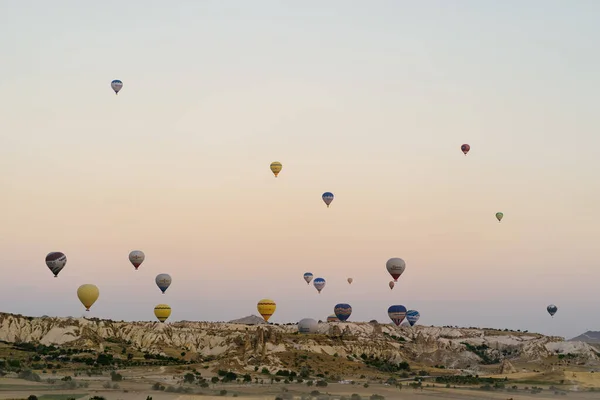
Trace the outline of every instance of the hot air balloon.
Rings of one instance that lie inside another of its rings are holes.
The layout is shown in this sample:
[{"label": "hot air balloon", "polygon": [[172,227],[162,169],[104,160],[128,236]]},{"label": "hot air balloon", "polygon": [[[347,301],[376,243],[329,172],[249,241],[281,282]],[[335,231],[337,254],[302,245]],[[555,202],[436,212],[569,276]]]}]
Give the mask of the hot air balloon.
[{"label": "hot air balloon", "polygon": [[329,316],[328,316],[326,321],[329,322],[338,322],[340,321],[336,315],[334,314]]},{"label": "hot air balloon", "polygon": [[137,250],[135,250],[130,252],[129,257],[130,262],[132,263],[136,270],[138,269],[145,259],[145,254],[141,251]]},{"label": "hot air balloon", "polygon": [[95,303],[99,296],[99,291],[98,287],[92,284],[84,284],[79,287],[77,291],[77,295],[82,304],[86,307],[86,311],[89,311],[90,307]]},{"label": "hot air balloon", "polygon": [[329,192],[325,192],[322,196],[323,201],[324,201],[328,208],[332,201],[333,201],[334,197],[333,193]]},{"label": "hot air balloon", "polygon": [[503,218],[503,213],[501,212],[497,212],[496,214],[496,218],[497,218],[500,223]]},{"label": "hot air balloon", "polygon": [[399,258],[391,258],[387,261],[386,266],[387,270],[394,279],[396,283],[398,279],[401,276],[404,271],[406,267],[406,265],[403,259]]},{"label": "hot air balloon", "polygon": [[304,279],[307,283],[307,286],[311,282],[313,278],[313,274],[309,272],[306,272],[303,277]]},{"label": "hot air balloon", "polygon": [[352,308],[349,304],[341,303],[337,304],[334,308],[334,312],[336,316],[339,320],[343,322],[347,320],[350,316],[352,312]]},{"label": "hot air balloon", "polygon": [[407,312],[407,308],[402,305],[393,305],[388,308],[388,315],[393,322],[398,326],[401,324],[405,317]]},{"label": "hot air balloon", "polygon": [[65,254],[61,252],[51,252],[46,256],[45,261],[47,266],[51,271],[54,275],[55,279],[59,273],[64,267],[66,265],[67,259]]},{"label": "hot air balloon", "polygon": [[390,290],[391,290],[393,289],[395,285],[394,281],[390,281],[389,284]]},{"label": "hot air balloon", "polygon": [[465,157],[470,150],[470,145],[468,144],[462,144],[461,147],[461,151],[464,153]]},{"label": "hot air balloon", "polygon": [[111,83],[111,87],[115,92],[116,96],[121,89],[122,89],[123,85],[122,81],[118,80],[113,80]]},{"label": "hot air balloon", "polygon": [[279,162],[275,161],[270,164],[270,168],[276,178],[281,171],[282,169],[282,164]]},{"label": "hot air balloon", "polygon": [[420,317],[420,313],[418,311],[414,310],[408,310],[406,313],[406,318],[410,325],[410,326],[414,326],[414,324],[418,321]]},{"label": "hot air balloon", "polygon": [[316,320],[310,318],[306,318],[301,320],[300,320],[298,324],[298,332],[300,333],[309,334],[313,333],[311,334],[317,333],[318,324]]},{"label": "hot air balloon", "polygon": [[314,286],[317,290],[320,295],[321,290],[325,287],[326,282],[325,279],[321,278],[316,278],[313,283]]},{"label": "hot air balloon", "polygon": [[168,319],[171,314],[171,308],[169,305],[165,304],[158,304],[154,309],[154,313],[157,319],[162,323],[163,323]]},{"label": "hot air balloon", "polygon": [[347,280],[350,285],[353,281],[353,278],[348,278]]},{"label": "hot air balloon", "polygon": [[553,315],[558,311],[557,306],[551,304],[547,306],[547,310],[549,314],[553,317]]},{"label": "hot air balloon", "polygon": [[268,322],[269,318],[273,315],[276,309],[276,304],[273,300],[269,299],[263,299],[258,302],[257,307],[258,312],[260,313],[264,320]]},{"label": "hot air balloon", "polygon": [[162,292],[164,294],[167,289],[168,289],[172,282],[171,276],[168,274],[163,273],[158,275],[157,275],[155,279],[156,284]]}]

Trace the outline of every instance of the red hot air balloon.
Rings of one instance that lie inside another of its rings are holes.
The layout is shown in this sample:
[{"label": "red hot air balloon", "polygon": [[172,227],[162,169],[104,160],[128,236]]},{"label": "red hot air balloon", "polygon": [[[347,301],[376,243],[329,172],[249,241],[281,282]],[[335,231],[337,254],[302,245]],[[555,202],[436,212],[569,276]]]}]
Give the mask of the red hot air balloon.
[{"label": "red hot air balloon", "polygon": [[462,144],[461,146],[461,150],[465,155],[465,157],[470,150],[470,145],[468,144]]}]

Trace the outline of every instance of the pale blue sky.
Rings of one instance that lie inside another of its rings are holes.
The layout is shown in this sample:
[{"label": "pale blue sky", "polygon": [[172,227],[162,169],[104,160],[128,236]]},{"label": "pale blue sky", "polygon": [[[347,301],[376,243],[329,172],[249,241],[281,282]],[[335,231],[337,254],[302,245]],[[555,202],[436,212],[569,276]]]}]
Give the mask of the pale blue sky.
[{"label": "pale blue sky", "polygon": [[[36,315],[82,315],[75,291],[81,283],[96,283],[102,292],[90,315],[116,319],[153,319],[152,307],[163,301],[173,306],[172,320],[228,320],[256,312],[255,303],[266,296],[279,304],[272,321],[283,322],[309,317],[324,319],[338,302],[349,302],[355,310],[350,320],[387,320],[387,306],[398,303],[420,310],[422,324],[509,327],[569,336],[599,327],[597,305],[599,227],[595,219],[600,202],[598,121],[600,2],[592,1],[262,1],[103,1],[0,1],[0,181],[4,214],[0,228],[0,261],[10,282],[0,293],[2,311]],[[408,267],[394,291],[389,291],[385,261],[391,257],[404,257]],[[42,262],[49,251],[65,251],[69,262],[56,280]],[[328,280],[321,296],[301,279],[307,270]],[[145,250],[148,259],[136,273],[126,259],[132,249]],[[171,273],[174,283],[163,297],[153,283],[159,272]],[[283,172],[275,180],[267,168],[274,159],[283,162]],[[324,190],[337,195],[329,210],[320,200]],[[124,87],[117,97],[109,88],[112,79],[122,79]],[[549,302],[560,308],[553,320],[544,310]],[[467,158],[459,151],[462,142],[472,145]],[[500,225],[493,216],[499,210],[506,214]]]}]

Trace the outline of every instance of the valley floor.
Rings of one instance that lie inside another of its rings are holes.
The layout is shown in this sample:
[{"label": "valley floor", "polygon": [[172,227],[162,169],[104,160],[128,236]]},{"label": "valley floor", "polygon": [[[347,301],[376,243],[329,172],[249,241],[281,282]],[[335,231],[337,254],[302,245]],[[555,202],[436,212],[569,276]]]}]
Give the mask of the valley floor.
[{"label": "valley floor", "polygon": [[[565,396],[560,396],[546,386],[538,385],[544,388],[543,393],[532,394],[523,390],[516,392],[490,392],[477,389],[462,388],[425,387],[421,390],[404,387],[401,391],[394,387],[381,384],[371,384],[368,388],[358,385],[333,383],[324,388],[308,387],[302,384],[266,384],[262,385],[250,384],[217,384],[205,389],[194,387],[194,394],[187,394],[150,390],[147,380],[132,380],[119,382],[119,389],[104,389],[102,380],[90,380],[89,388],[80,388],[72,390],[65,390],[43,383],[35,383],[13,378],[0,378],[0,399],[25,399],[33,393],[40,400],[65,400],[72,398],[79,400],[86,400],[94,396],[101,396],[108,400],[146,400],[149,395],[154,400],[209,400],[235,397],[246,400],[272,400],[279,396],[285,399],[299,399],[303,396],[307,396],[314,390],[319,390],[321,394],[329,394],[332,400],[345,396],[348,400],[352,394],[359,394],[363,400],[368,400],[373,393],[382,396],[387,400],[397,399],[416,400],[442,399],[471,400],[487,399],[492,400],[523,400],[536,399],[541,400],[562,398],[578,400],[600,400],[600,392],[580,392],[569,390]],[[218,393],[222,390],[228,390],[224,397]],[[283,391],[284,385],[288,392]]]}]

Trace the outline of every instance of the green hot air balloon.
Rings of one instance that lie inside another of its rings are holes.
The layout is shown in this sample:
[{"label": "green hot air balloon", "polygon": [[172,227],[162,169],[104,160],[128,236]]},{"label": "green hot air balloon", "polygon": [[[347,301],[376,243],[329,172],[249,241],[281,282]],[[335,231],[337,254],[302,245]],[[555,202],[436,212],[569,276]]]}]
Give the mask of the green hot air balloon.
[{"label": "green hot air balloon", "polygon": [[503,218],[503,213],[501,212],[497,212],[496,214],[496,218],[497,218],[500,223]]}]

